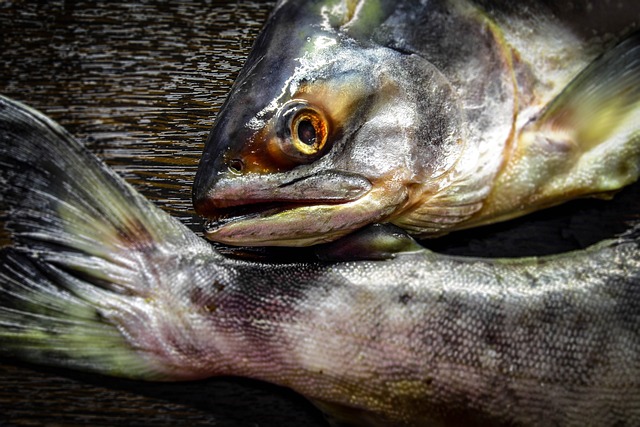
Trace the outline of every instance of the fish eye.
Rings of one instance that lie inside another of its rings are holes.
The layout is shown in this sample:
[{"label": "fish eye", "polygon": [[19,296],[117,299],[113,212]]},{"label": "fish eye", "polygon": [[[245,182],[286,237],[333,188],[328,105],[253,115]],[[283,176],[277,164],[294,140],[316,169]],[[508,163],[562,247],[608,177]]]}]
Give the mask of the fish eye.
[{"label": "fish eye", "polygon": [[244,168],[244,162],[240,159],[232,159],[229,161],[228,168],[229,172],[235,175],[237,175],[241,174],[241,173]]},{"label": "fish eye", "polygon": [[284,105],[278,118],[277,129],[278,143],[281,153],[291,160],[301,163],[308,163],[316,159],[326,145],[328,134],[328,123],[323,113],[317,108],[304,101],[290,101]]}]

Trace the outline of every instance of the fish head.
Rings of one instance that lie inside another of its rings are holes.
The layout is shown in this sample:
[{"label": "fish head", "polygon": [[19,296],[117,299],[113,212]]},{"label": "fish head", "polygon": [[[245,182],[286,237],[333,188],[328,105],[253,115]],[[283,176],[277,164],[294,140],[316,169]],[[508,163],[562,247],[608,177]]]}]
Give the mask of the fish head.
[{"label": "fish head", "polygon": [[[423,161],[425,149],[417,156],[415,140],[424,133],[411,87],[412,62],[425,60],[355,38],[348,32],[337,30],[336,18],[327,11],[307,9],[319,6],[314,2],[291,5],[284,1],[276,9],[255,45],[216,121],[207,141],[194,184],[193,199],[196,213],[208,219],[205,228],[206,238],[226,244],[272,246],[304,246],[330,241],[371,223],[383,221],[404,207],[416,182],[424,181],[424,175],[437,175],[436,170],[450,168],[452,162],[433,152],[432,161]],[[448,84],[432,65],[427,63],[440,97],[453,97]],[[425,64],[421,64],[418,78],[425,79]]]}]

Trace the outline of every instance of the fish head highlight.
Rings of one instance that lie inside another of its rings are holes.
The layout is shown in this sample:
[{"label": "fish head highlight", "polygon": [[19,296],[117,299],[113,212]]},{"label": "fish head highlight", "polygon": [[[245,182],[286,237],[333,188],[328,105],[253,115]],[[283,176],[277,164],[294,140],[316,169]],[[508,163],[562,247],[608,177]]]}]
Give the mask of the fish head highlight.
[{"label": "fish head highlight", "polygon": [[[330,241],[371,223],[388,220],[408,208],[411,192],[429,190],[424,183],[449,171],[461,155],[464,126],[455,94],[446,78],[431,64],[419,56],[370,43],[363,29],[367,20],[383,20],[384,10],[380,8],[369,14],[357,9],[358,2],[327,4],[281,2],[260,35],[209,136],[194,184],[193,198],[196,212],[207,219],[206,235],[210,240],[237,245],[304,246]],[[432,96],[423,98],[411,90],[416,81],[430,87]],[[367,17],[355,19],[357,13]]]}]

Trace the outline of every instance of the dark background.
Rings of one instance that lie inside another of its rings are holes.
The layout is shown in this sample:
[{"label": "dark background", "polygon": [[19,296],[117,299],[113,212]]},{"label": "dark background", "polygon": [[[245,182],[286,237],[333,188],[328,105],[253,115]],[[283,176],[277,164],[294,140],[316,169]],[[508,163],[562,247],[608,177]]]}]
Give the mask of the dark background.
[{"label": "dark background", "polygon": [[[149,198],[199,232],[201,225],[191,209],[190,187],[208,131],[257,34],[274,2],[220,1],[139,1],[134,3],[66,1],[33,2],[0,0],[0,92],[37,108],[58,121]],[[15,360],[0,360],[0,426],[109,426],[113,425],[154,426],[326,426],[321,414],[303,398],[288,390],[250,380],[226,378],[187,383],[164,384],[137,382],[27,365]],[[504,224],[463,232],[426,244],[441,252],[478,256],[517,256],[556,253],[582,247],[625,229],[625,221],[637,216],[637,185],[619,194],[613,202],[579,201]]]}]

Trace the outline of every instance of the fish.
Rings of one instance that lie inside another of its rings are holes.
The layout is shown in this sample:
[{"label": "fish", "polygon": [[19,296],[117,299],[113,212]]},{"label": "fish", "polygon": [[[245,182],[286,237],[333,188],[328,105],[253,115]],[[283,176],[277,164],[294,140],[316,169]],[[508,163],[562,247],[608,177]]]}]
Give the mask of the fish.
[{"label": "fish", "polygon": [[204,219],[207,239],[240,246],[308,246],[330,241],[373,223],[393,223],[420,240],[505,220],[580,197],[608,198],[638,178],[640,103],[639,27],[640,5],[626,0],[615,4],[581,1],[563,4],[541,1],[435,0],[423,1],[357,0],[295,1],[278,1],[217,117],[204,148],[192,190],[195,210]]},{"label": "fish", "polygon": [[242,376],[285,386],[303,395],[339,422],[369,426],[535,425],[640,425],[640,224],[633,225],[621,235],[581,250],[550,256],[507,259],[485,259],[440,255],[424,248],[408,237],[393,237],[383,225],[364,229],[345,241],[348,246],[366,246],[380,238],[401,240],[401,251],[382,260],[340,261],[258,262],[222,256],[212,244],[151,203],[51,119],[21,103],[0,96],[0,207],[4,233],[9,241],[0,250],[0,354],[36,363],[148,381],[183,381],[218,376]]}]

